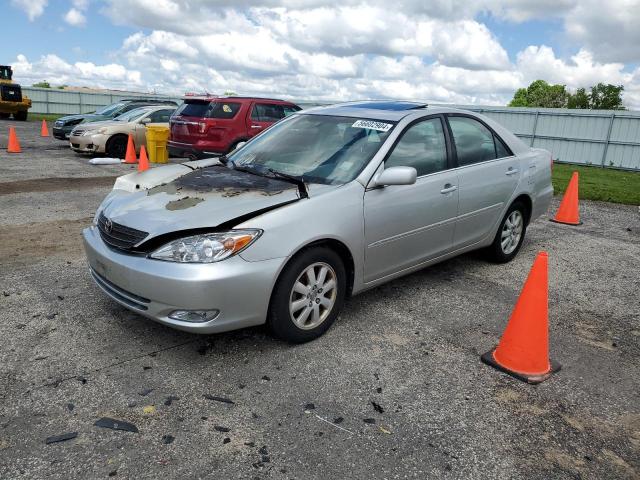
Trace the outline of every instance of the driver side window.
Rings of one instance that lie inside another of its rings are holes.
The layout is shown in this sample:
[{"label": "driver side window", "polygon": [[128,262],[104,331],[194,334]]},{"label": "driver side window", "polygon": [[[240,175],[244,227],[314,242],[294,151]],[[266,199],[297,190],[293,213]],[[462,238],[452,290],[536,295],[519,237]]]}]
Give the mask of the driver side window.
[{"label": "driver side window", "polygon": [[443,127],[440,118],[434,118],[416,123],[404,131],[399,141],[385,162],[385,168],[396,166],[407,166],[416,168],[418,177],[447,169],[447,153]]}]

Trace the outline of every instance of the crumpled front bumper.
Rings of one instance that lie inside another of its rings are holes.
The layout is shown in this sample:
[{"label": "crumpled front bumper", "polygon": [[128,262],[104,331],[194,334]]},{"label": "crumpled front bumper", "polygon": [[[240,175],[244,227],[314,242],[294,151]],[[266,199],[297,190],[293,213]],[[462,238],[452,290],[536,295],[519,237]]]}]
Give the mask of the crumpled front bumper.
[{"label": "crumpled front bumper", "polygon": [[[119,252],[111,248],[104,243],[97,228],[93,226],[83,230],[84,245],[92,277],[98,286],[115,301],[134,312],[176,329],[197,333],[217,333],[261,324],[265,322],[272,289],[280,269],[286,258],[280,258],[254,262],[246,261],[238,255],[218,263],[208,264],[183,264],[150,259],[143,255],[132,255]],[[219,310],[219,314],[212,320],[200,323],[180,321],[168,318],[173,310]]]}]

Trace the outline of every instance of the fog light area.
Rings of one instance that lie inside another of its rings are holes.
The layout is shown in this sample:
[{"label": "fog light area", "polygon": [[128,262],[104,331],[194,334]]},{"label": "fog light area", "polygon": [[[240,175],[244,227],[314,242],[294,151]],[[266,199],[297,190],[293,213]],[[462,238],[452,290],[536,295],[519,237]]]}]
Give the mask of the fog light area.
[{"label": "fog light area", "polygon": [[212,320],[219,314],[219,310],[213,309],[215,310],[176,310],[170,313],[169,318],[180,321],[195,323],[199,323],[208,321]]}]

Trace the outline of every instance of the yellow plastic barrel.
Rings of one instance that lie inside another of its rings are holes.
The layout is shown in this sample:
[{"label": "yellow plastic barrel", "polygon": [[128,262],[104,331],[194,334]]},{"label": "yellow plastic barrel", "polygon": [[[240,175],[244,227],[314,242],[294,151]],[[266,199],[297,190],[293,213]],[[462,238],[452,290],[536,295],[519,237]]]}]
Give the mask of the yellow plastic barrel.
[{"label": "yellow plastic barrel", "polygon": [[167,144],[170,133],[169,127],[165,125],[155,124],[150,124],[146,126],[146,138],[148,155],[151,163],[168,163],[168,153]]}]

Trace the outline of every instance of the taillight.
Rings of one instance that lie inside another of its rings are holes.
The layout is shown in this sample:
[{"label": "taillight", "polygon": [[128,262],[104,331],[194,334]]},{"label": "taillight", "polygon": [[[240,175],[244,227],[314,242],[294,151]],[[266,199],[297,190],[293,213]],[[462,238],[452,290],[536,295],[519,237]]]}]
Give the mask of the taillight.
[{"label": "taillight", "polygon": [[198,122],[199,129],[199,133],[205,133],[207,125],[205,122]]}]

